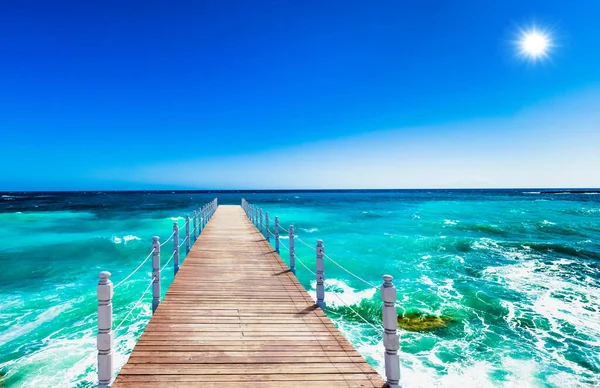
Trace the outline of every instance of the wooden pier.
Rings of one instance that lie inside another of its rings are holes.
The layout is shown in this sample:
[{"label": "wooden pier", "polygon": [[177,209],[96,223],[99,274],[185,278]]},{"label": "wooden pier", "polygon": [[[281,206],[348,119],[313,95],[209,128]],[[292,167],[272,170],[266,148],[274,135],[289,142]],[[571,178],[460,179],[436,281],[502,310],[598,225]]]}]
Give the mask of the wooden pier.
[{"label": "wooden pier", "polygon": [[112,387],[274,387],[384,387],[384,381],[341,334],[308,294],[272,247],[247,217],[242,207],[220,205],[199,236],[178,272],[164,299],[159,305],[126,364],[121,370]]}]

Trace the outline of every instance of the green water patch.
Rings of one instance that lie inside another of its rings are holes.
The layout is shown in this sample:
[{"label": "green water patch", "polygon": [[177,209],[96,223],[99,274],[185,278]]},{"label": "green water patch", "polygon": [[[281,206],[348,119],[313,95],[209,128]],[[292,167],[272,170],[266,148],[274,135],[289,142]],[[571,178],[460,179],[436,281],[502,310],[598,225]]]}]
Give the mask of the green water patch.
[{"label": "green water patch", "polygon": [[409,331],[421,332],[422,331],[433,331],[442,328],[444,328],[457,320],[455,318],[443,315],[439,316],[416,312],[408,312],[398,317],[398,326],[403,329]]}]

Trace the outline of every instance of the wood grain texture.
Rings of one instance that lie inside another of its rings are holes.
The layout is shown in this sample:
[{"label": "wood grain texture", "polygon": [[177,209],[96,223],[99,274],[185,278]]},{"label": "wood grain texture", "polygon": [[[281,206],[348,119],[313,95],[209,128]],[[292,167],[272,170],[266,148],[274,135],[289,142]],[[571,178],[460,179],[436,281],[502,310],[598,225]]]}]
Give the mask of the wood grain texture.
[{"label": "wood grain texture", "polygon": [[175,279],[114,383],[113,387],[245,387],[385,387],[384,382],[340,333],[314,302],[271,246],[246,217],[240,206],[220,206],[181,265]]}]

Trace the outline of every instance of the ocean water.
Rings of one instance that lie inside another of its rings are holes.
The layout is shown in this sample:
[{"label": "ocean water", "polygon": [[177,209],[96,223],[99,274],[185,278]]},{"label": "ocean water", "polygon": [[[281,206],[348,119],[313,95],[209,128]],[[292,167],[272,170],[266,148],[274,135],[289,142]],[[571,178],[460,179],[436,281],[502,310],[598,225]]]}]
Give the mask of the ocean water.
[{"label": "ocean water", "polygon": [[[216,197],[221,203],[238,204],[242,196],[280,218],[282,226],[294,225],[297,236],[309,246],[296,242],[297,258],[314,271],[314,243],[322,238],[327,255],[369,283],[379,285],[383,274],[391,274],[398,291],[398,312],[413,324],[430,319],[439,326],[426,330],[412,326],[399,329],[402,376],[404,387],[592,387],[600,385],[600,195],[545,192],[541,190],[447,190],[409,190],[405,191],[196,193],[167,192],[105,193],[0,193],[0,262],[2,269],[0,296],[0,387],[92,387],[95,381],[96,286],[100,270],[110,270],[115,285],[137,267],[150,252],[152,236],[169,237],[174,221],[183,226],[185,214]],[[325,260],[327,313],[350,341],[373,366],[381,371],[383,355],[380,333],[355,315],[349,306],[377,328],[381,325],[381,300],[377,290]],[[151,266],[148,261],[132,278],[117,289],[113,300],[115,326],[127,317],[115,337],[117,367],[123,364],[150,317],[151,296],[147,294],[137,308],[133,308],[150,281]],[[314,294],[314,277],[297,262],[297,277]],[[163,272],[162,289],[164,293],[173,278],[171,266]],[[286,250],[282,249],[282,258],[287,262]]]}]

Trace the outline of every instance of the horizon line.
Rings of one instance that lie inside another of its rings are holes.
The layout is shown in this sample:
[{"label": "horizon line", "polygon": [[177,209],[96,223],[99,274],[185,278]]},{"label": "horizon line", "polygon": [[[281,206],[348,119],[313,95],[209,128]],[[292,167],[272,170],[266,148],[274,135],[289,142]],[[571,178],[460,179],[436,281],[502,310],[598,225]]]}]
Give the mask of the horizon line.
[{"label": "horizon line", "polygon": [[290,192],[388,192],[411,191],[491,191],[514,190],[536,190],[564,192],[583,193],[592,191],[599,192],[600,188],[588,187],[497,187],[495,188],[395,188],[383,189],[379,188],[367,189],[116,189],[100,190],[102,189],[66,190],[0,190],[0,193],[120,193],[148,192],[161,193],[251,193]]}]

